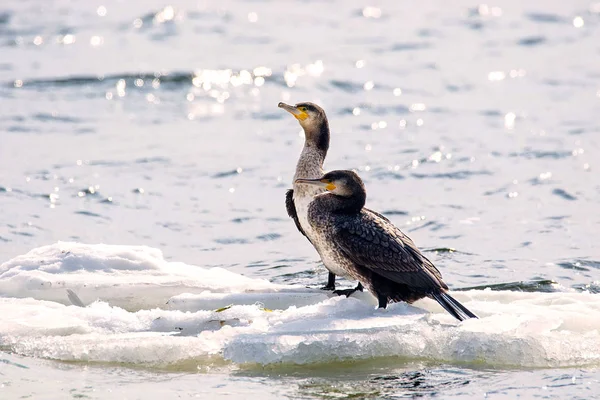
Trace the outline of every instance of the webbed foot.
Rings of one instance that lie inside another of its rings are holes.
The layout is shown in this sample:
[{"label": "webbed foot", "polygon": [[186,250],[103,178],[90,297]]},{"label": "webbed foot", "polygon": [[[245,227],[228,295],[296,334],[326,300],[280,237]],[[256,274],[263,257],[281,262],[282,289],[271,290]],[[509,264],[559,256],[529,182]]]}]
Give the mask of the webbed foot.
[{"label": "webbed foot", "polygon": [[348,297],[357,291],[363,291],[363,287],[361,283],[359,282],[356,288],[350,289],[334,290],[333,293],[338,295],[339,296],[344,295],[347,297]]}]

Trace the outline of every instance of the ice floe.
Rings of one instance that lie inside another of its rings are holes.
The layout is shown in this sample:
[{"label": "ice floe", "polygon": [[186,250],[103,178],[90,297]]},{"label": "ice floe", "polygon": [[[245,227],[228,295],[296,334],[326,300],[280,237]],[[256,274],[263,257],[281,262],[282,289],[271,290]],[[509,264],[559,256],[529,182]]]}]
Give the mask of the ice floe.
[{"label": "ice floe", "polygon": [[0,272],[0,347],[27,356],[73,361],[114,362],[142,365],[199,365],[231,363],[239,365],[290,363],[305,364],[387,357],[522,367],[550,367],[600,365],[600,294],[572,292],[534,293],[483,290],[452,293],[455,297],[481,317],[459,323],[432,301],[426,299],[411,305],[394,303],[386,310],[375,309],[372,297],[365,293],[350,298],[331,296],[322,291],[294,286],[272,284],[266,280],[244,277],[219,268],[207,268],[165,261],[158,250],[145,247],[59,243],[37,249],[2,264]]}]

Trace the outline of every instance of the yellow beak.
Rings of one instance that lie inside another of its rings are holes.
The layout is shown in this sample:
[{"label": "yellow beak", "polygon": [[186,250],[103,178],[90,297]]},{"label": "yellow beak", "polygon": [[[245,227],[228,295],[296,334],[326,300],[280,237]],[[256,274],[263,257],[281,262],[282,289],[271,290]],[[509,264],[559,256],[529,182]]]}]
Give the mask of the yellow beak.
[{"label": "yellow beak", "polygon": [[292,114],[295,118],[301,121],[302,121],[308,118],[308,114],[305,112],[300,110],[295,106],[289,105],[285,103],[281,102],[278,105],[278,107],[283,109],[287,111]]}]

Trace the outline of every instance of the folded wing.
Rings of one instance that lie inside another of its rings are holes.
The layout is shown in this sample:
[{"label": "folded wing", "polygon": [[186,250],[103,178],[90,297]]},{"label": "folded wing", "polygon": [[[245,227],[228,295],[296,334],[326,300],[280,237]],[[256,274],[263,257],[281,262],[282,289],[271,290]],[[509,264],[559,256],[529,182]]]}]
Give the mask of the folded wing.
[{"label": "folded wing", "polygon": [[333,236],[336,243],[346,256],[356,264],[397,283],[421,289],[425,292],[443,290],[448,289],[437,268],[417,249],[412,240],[386,219],[379,219],[377,214],[369,210],[363,210],[358,217],[339,217],[344,219],[337,225],[337,232]]}]

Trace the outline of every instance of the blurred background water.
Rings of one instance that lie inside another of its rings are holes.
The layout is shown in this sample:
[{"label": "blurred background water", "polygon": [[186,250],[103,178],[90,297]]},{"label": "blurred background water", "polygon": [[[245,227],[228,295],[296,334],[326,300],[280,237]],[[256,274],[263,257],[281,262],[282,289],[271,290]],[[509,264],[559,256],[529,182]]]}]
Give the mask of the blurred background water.
[{"label": "blurred background water", "polygon": [[[599,291],[600,180],[596,171],[600,154],[598,114],[600,110],[600,3],[591,1],[507,1],[485,4],[469,1],[236,1],[4,1],[0,7],[0,263],[36,247],[62,240],[90,243],[143,244],[161,249],[169,259],[205,266],[220,266],[245,275],[286,283],[321,284],[326,276],[313,249],[285,214],[284,193],[290,185],[303,137],[296,121],[277,107],[278,102],[314,101],[325,107],[333,134],[326,169],[358,169],[367,187],[369,207],[383,212],[427,251],[452,288],[493,286],[534,291],[565,289]],[[128,390],[155,390],[144,379],[166,380],[162,389],[185,382],[186,395],[198,394],[203,381],[215,396],[234,387],[247,393],[271,393],[274,398],[407,397],[440,393],[453,398],[493,397],[591,398],[598,390],[600,374],[596,369],[527,371],[480,370],[468,367],[377,361],[329,367],[233,372],[227,376],[175,375],[167,371],[141,371],[141,384],[118,367],[73,367],[5,355],[5,365],[31,362],[39,377],[37,391],[59,372],[78,379],[85,373],[97,395],[115,382],[124,397]],[[14,386],[25,377],[16,366],[7,375]],[[77,384],[67,381],[55,390],[79,390]]]}]

